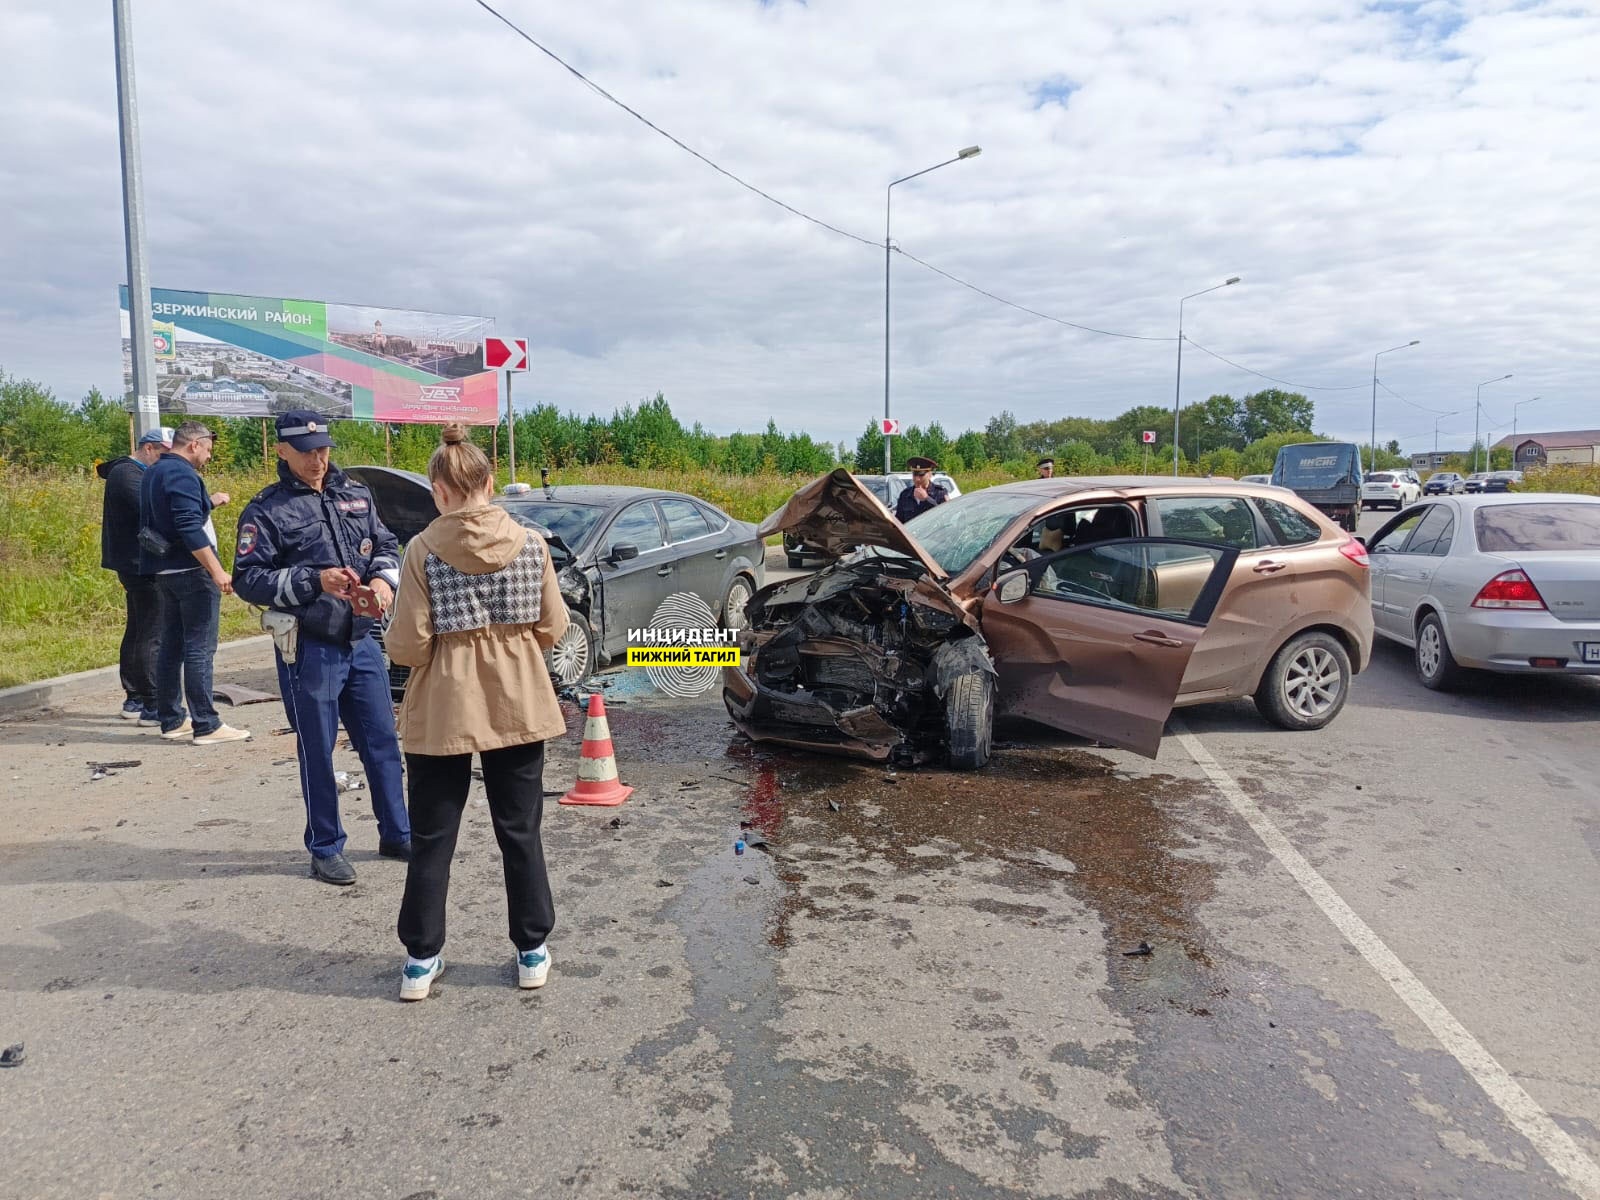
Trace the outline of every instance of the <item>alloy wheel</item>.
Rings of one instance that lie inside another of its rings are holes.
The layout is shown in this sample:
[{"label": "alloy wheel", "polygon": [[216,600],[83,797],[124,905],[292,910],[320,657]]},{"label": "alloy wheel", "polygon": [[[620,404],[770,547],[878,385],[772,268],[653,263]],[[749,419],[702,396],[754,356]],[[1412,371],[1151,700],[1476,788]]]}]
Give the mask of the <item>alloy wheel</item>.
[{"label": "alloy wheel", "polygon": [[1295,655],[1288,665],[1284,677],[1284,693],[1290,708],[1302,717],[1317,718],[1328,712],[1339,701],[1344,684],[1343,675],[1337,660],[1329,651],[1319,646],[1308,646]]},{"label": "alloy wheel", "polygon": [[549,656],[552,671],[559,686],[569,686],[585,678],[588,672],[590,651],[589,640],[584,630],[576,621],[572,621],[559,639],[552,645]]},{"label": "alloy wheel", "polygon": [[1441,634],[1438,625],[1429,621],[1420,630],[1417,643],[1417,661],[1419,670],[1425,678],[1432,679],[1439,671],[1442,659],[1442,647]]},{"label": "alloy wheel", "polygon": [[731,584],[725,601],[723,623],[725,628],[732,630],[739,630],[744,628],[746,620],[746,608],[752,594],[748,585],[742,578],[736,580]]}]

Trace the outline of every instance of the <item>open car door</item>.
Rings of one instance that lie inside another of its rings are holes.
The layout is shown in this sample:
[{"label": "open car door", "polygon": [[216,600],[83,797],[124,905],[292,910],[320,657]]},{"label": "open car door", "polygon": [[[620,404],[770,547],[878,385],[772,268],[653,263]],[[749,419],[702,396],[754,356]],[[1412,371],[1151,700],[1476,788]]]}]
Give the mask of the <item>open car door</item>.
[{"label": "open car door", "polygon": [[1025,718],[1153,758],[1192,653],[1216,607],[1239,553],[1234,547],[1172,539],[1141,538],[1096,542],[1038,558],[1000,577],[981,603],[980,623],[998,673],[998,713]]}]

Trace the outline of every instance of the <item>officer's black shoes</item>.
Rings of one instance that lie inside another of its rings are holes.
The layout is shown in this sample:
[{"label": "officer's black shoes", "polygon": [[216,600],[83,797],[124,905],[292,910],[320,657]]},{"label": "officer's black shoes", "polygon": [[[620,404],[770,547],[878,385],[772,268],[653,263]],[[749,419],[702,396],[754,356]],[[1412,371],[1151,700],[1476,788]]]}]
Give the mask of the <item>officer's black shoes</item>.
[{"label": "officer's black shoes", "polygon": [[410,841],[402,842],[387,842],[379,840],[378,854],[383,857],[409,862],[412,856]]},{"label": "officer's black shoes", "polygon": [[356,883],[356,871],[341,853],[326,857],[312,857],[312,873],[315,878],[327,883],[340,886],[350,885]]}]

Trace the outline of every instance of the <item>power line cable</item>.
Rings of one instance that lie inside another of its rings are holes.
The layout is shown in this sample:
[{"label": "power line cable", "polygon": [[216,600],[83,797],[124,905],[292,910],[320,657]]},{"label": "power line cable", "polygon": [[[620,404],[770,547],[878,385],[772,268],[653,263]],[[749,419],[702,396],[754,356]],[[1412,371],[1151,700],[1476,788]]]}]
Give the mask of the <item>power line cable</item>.
[{"label": "power line cable", "polygon": [[1201,345],[1185,335],[1185,341],[1190,345],[1214,358],[1249,374],[1298,390],[1333,391],[1347,391],[1358,390],[1369,385],[1365,383],[1349,385],[1312,385],[1292,382],[1268,375],[1238,363]]},{"label": "power line cable", "polygon": [[1437,416],[1454,415],[1445,410],[1434,410],[1411,401],[1383,383],[1381,378],[1378,382],[1378,386],[1403,403],[1427,413]]}]

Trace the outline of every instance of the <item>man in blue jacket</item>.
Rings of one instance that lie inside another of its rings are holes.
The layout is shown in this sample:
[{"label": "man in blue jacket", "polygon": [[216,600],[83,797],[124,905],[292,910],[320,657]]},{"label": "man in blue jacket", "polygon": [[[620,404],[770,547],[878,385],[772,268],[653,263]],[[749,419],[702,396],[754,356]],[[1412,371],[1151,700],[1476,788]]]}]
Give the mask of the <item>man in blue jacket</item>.
[{"label": "man in blue jacket", "polygon": [[340,820],[333,754],[341,720],[366,770],[379,829],[379,855],[409,860],[410,826],[403,793],[401,760],[385,663],[373,634],[376,616],[391,605],[399,579],[398,540],[380,521],[370,491],[330,463],[332,441],[324,416],[300,410],[277,416],[279,481],[260,492],[240,514],[233,580],[236,592],[247,601],[268,608],[276,646],[280,686],[289,721],[295,732],[307,822],[304,836],[315,878],[337,886],[355,883],[355,870],[343,855],[347,839]]},{"label": "man in blue jacket", "polygon": [[[247,739],[249,732],[223,724],[212,699],[213,661],[218,639],[221,595],[233,592],[232,584],[217,555],[215,530],[210,515],[215,504],[228,501],[225,493],[209,494],[199,472],[212,458],[214,433],[201,423],[188,420],[175,429],[171,451],[165,453],[143,474],[140,496],[140,574],[154,576],[166,607],[156,671],[157,708],[163,739],[176,740],[191,736],[195,745],[209,746]],[[189,716],[183,712],[183,699],[188,700]]]},{"label": "man in blue jacket", "polygon": [[102,568],[115,572],[125,593],[125,626],[119,654],[120,683],[126,695],[120,716],[150,727],[158,724],[155,677],[164,607],[162,594],[154,578],[139,574],[140,493],[143,475],[172,444],[173,429],[164,427],[143,433],[132,454],[101,463],[96,471],[106,483],[102,511]]}]

